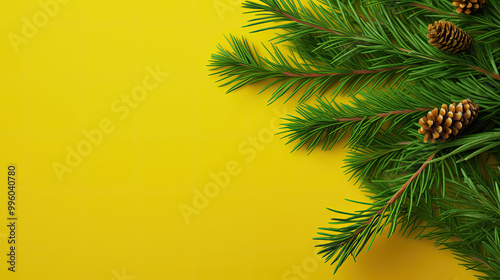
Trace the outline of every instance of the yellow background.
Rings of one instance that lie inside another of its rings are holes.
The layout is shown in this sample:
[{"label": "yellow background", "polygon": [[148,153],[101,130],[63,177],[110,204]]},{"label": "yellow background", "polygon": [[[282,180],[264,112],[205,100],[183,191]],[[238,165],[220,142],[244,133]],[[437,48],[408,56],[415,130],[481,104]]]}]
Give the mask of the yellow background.
[{"label": "yellow background", "polygon": [[[72,0],[49,7],[51,15],[41,4],[54,1],[2,1],[0,12],[0,79],[1,103],[0,176],[7,176],[7,166],[13,162],[18,168],[17,205],[17,273],[7,271],[7,184],[0,190],[0,279],[117,279],[232,279],[280,280],[327,279],[474,279],[473,274],[457,264],[449,252],[436,250],[430,242],[395,236],[389,239],[378,237],[370,252],[361,254],[356,263],[350,260],[332,277],[333,268],[316,259],[313,250],[317,227],[326,226],[331,215],[325,207],[354,211],[355,205],[345,202],[344,198],[364,200],[364,196],[342,172],[344,151],[340,149],[330,152],[317,151],[308,156],[302,151],[290,153],[291,147],[276,136],[270,136],[276,118],[293,113],[297,100],[265,106],[270,93],[255,94],[262,85],[250,86],[229,95],[215,84],[216,77],[208,77],[208,60],[225,34],[244,35],[251,30],[241,28],[249,17],[242,15],[239,1],[227,0],[165,1],[149,0],[95,1]],[[53,164],[65,164],[68,151],[87,141],[83,131],[95,131],[103,121],[112,127],[85,157],[59,180]],[[208,198],[208,205],[186,219],[178,207],[193,206],[195,192],[214,182],[211,172],[219,173],[227,169],[228,164],[239,173],[230,176],[227,186]],[[129,97],[149,74],[148,67],[170,73],[125,115],[112,106],[123,106],[122,98]],[[273,34],[256,34],[248,36],[253,42],[265,41]],[[35,25],[36,30],[28,30],[26,20]]]}]

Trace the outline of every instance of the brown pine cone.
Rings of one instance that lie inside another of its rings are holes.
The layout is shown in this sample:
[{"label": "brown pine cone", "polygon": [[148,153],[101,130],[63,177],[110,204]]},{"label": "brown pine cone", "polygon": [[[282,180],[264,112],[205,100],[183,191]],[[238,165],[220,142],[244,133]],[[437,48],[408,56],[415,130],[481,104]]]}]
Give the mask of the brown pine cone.
[{"label": "brown pine cone", "polygon": [[455,103],[448,105],[443,104],[440,109],[436,108],[428,112],[426,116],[422,117],[419,121],[421,128],[417,131],[421,134],[424,134],[424,142],[430,140],[433,144],[437,140],[442,142],[449,138],[457,135],[470,125],[478,116],[479,106],[467,98],[456,105]]},{"label": "brown pine cone", "polygon": [[476,12],[477,11],[482,8],[486,1],[487,0],[454,0],[453,3],[454,6],[457,7],[456,12],[459,14],[464,13],[468,15],[469,15]]},{"label": "brown pine cone", "polygon": [[443,21],[436,21],[432,24],[429,24],[427,38],[430,39],[428,43],[437,48],[444,51],[455,53],[466,51],[470,48],[472,41],[471,37],[468,34],[451,22]]}]

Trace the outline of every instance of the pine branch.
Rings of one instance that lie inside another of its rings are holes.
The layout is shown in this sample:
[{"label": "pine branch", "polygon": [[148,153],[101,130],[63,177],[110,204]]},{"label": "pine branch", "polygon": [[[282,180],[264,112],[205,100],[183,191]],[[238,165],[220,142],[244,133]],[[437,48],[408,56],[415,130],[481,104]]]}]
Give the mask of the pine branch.
[{"label": "pine branch", "polygon": [[428,108],[416,108],[418,109],[393,111],[385,113],[380,113],[373,116],[365,117],[344,118],[339,118],[335,121],[342,122],[349,122],[360,121],[365,119],[382,118],[402,114],[407,114],[417,112],[427,111],[430,109]]},{"label": "pine branch", "polygon": [[[300,93],[299,103],[329,92],[334,99],[340,93],[349,92],[353,100],[347,105],[323,98],[314,105],[300,105],[295,116],[287,116],[282,133],[289,143],[295,142],[294,150],[304,147],[310,152],[320,145],[328,151],[344,138],[349,149],[345,168],[372,200],[364,210],[348,213],[332,210],[344,217],[332,219],[332,227],[322,229],[320,240],[326,260],[336,264],[335,272],[351,254],[354,258],[389,225],[389,237],[395,232],[397,226],[409,234],[419,229],[424,230],[417,236],[436,240],[436,246],[451,250],[467,268],[483,273],[480,279],[498,279],[500,270],[500,188],[500,171],[487,168],[486,161],[500,161],[500,75],[497,64],[500,60],[500,2],[491,1],[475,16],[456,15],[450,2],[437,0],[327,0],[309,1],[306,5],[297,0],[246,1],[243,5],[247,12],[255,14],[248,27],[259,27],[255,32],[269,30],[278,32],[264,58],[245,40],[230,36],[228,48],[219,47],[218,53],[213,55],[210,64],[213,75],[220,75],[221,86],[230,86],[228,93],[244,86],[264,81],[267,85],[260,91],[273,90],[269,103],[286,96],[286,100]],[[451,140],[434,144],[424,144],[416,126],[418,119],[434,107],[459,101],[469,98],[479,105],[479,116],[472,125]],[[474,38],[472,48],[467,52],[459,54],[446,53],[430,45],[426,39],[427,25],[435,20],[451,20]]]},{"label": "pine branch", "polygon": [[[462,174],[464,178],[464,183],[452,179],[448,180],[453,190],[446,198],[436,198],[439,207],[433,207],[429,205],[421,205],[417,214],[425,222],[422,226],[423,231],[417,236],[421,238],[435,239],[435,245],[449,249],[467,268],[483,273],[477,277],[481,279],[498,279],[500,275],[500,258],[498,228],[500,199],[499,176],[490,173],[495,171],[486,166],[487,157],[473,164],[462,165]],[[490,183],[484,178],[484,170],[492,175]]]},{"label": "pine branch", "polygon": [[409,138],[404,139],[404,135],[399,135],[395,134],[390,137],[379,137],[374,139],[370,146],[349,151],[345,161],[345,174],[351,174],[350,180],[356,178],[355,184],[359,182],[364,185],[374,178],[393,178],[398,175],[398,172],[394,171],[402,167],[403,162],[414,150],[412,151],[413,142],[403,142]]},{"label": "pine branch", "polygon": [[[360,186],[365,188],[373,182],[385,182],[391,185],[396,185],[401,184],[399,177],[403,177],[411,173],[416,171],[416,163],[420,161],[426,155],[435,152],[435,147],[426,145],[420,140],[415,140],[416,132],[411,133],[406,133],[380,134],[373,139],[369,146],[361,146],[356,149],[351,149],[348,153],[345,159],[345,173],[351,175],[350,180],[354,178],[356,179],[355,183],[360,182]],[[370,189],[369,193],[376,193],[381,190]],[[437,166],[446,165],[448,162],[438,162]]]},{"label": "pine branch", "polygon": [[[422,172],[433,158],[436,153],[432,153],[422,165],[404,185],[387,201],[381,201],[373,205],[366,210],[358,213],[348,213],[332,210],[337,213],[344,214],[349,218],[341,219],[334,218],[331,224],[335,225],[342,224],[348,224],[341,228],[321,228],[325,231],[335,232],[334,234],[328,233],[319,233],[324,236],[315,239],[329,242],[318,246],[325,248],[318,254],[323,254],[327,261],[336,256],[331,263],[337,263],[335,273],[351,254],[355,259],[369,240],[373,243],[373,238],[382,231],[388,223],[397,224],[398,214],[400,208],[403,203],[402,196],[410,185]],[[389,236],[393,233],[393,229],[390,230]]]},{"label": "pine branch", "polygon": [[389,201],[387,204],[390,205],[394,203],[402,194],[413,180],[418,177],[418,176],[422,171],[429,163],[432,160],[436,153],[434,153],[429,156],[429,157],[419,169],[401,188]]},{"label": "pine branch", "polygon": [[367,93],[361,93],[361,98],[353,97],[350,105],[336,103],[320,99],[316,106],[302,105],[297,110],[298,116],[290,116],[285,119],[282,132],[288,140],[287,144],[298,141],[293,150],[304,147],[309,151],[313,150],[322,143],[322,149],[330,150],[350,131],[352,132],[346,145],[352,148],[363,145],[368,147],[378,133],[390,134],[405,130],[414,125],[411,120],[417,120],[422,113],[433,108],[421,101],[409,95],[396,91],[385,91],[375,92],[371,91]]},{"label": "pine branch", "polygon": [[400,67],[382,68],[375,70],[353,70],[347,73],[343,73],[339,72],[335,73],[314,74],[314,73],[308,74],[304,74],[304,73],[300,74],[284,72],[282,73],[286,76],[293,77],[321,77],[339,75],[354,75],[373,74],[377,74],[383,72],[389,71],[400,70],[411,67],[412,66],[398,66]]},{"label": "pine branch", "polygon": [[[427,11],[434,13],[437,13],[447,15],[451,17],[458,17],[458,15],[442,10],[437,9],[430,6],[413,2],[408,3],[408,4],[417,8],[426,10]],[[391,2],[394,3],[394,2],[395,1]]]},{"label": "pine branch", "polygon": [[291,91],[289,98],[301,90],[305,90],[299,102],[304,101],[315,95],[321,95],[332,88],[335,84],[340,83],[331,95],[336,96],[343,87],[345,92],[351,89],[353,96],[374,80],[376,88],[386,83],[394,76],[407,74],[411,81],[432,77],[437,78],[445,77],[466,78],[470,76],[470,69],[500,81],[500,76],[490,54],[494,52],[491,46],[480,47],[475,45],[478,56],[466,55],[459,57],[444,53],[427,44],[425,37],[414,37],[415,33],[421,32],[425,25],[419,20],[410,21],[403,15],[394,16],[384,9],[356,7],[338,0],[332,1],[334,12],[311,2],[311,11],[298,2],[298,8],[291,1],[277,0],[263,0],[259,3],[248,1],[243,6],[257,15],[250,27],[266,23],[285,22],[271,27],[263,28],[257,31],[279,29],[286,32],[278,36],[278,43],[286,41],[290,43],[290,55],[286,56],[273,44],[269,59],[261,58],[254,48],[244,40],[239,40],[232,36],[230,40],[231,51],[219,46],[219,52],[212,56],[211,64],[213,75],[221,75],[221,81],[225,81],[221,86],[232,85],[228,92],[233,91],[243,86],[269,79],[273,80],[262,90],[268,89],[273,85],[279,85],[272,95],[270,102],[274,101]]},{"label": "pine branch", "polygon": [[232,52],[219,46],[219,52],[213,55],[209,65],[212,69],[211,75],[218,75],[222,77],[219,82],[225,81],[221,86],[232,85],[228,93],[244,86],[268,79],[276,79],[265,87],[261,92],[276,84],[280,84],[271,97],[270,102],[274,102],[286,93],[291,91],[290,95],[287,100],[302,89],[306,89],[298,102],[303,102],[315,95],[321,95],[336,83],[340,83],[339,88],[351,82],[350,88],[363,87],[378,77],[380,79],[374,86],[380,85],[394,74],[406,70],[407,66],[398,66],[386,68],[370,69],[355,69],[337,68],[321,62],[304,59],[301,61],[292,55],[287,57],[277,48],[273,44],[273,54],[268,50],[271,59],[262,58],[256,51],[245,39],[240,40],[232,35],[228,41],[231,46]]},{"label": "pine branch", "polygon": [[[368,147],[378,134],[383,134],[387,137],[391,137],[395,134],[401,134],[408,135],[410,131],[418,130],[414,125],[423,114],[421,113],[443,105],[469,98],[473,99],[480,107],[480,116],[469,132],[491,131],[493,127],[500,124],[500,88],[492,88],[482,80],[468,78],[457,82],[446,80],[428,79],[398,90],[371,91],[360,94],[360,98],[354,97],[349,105],[319,100],[317,106],[307,105],[300,106],[297,110],[297,116],[288,116],[281,132],[288,139],[288,143],[295,143],[294,151],[303,147],[312,152],[320,144],[324,150],[330,150],[344,137],[348,138],[347,147],[356,149],[360,146]],[[440,145],[440,149],[444,149],[467,143],[469,149],[483,149],[469,155],[468,159],[488,149],[492,150],[496,147],[494,143],[495,139],[485,141],[492,137],[477,133],[474,139],[465,138],[460,141],[453,141],[445,145]],[[491,146],[469,146],[478,142]],[[462,148],[449,155],[460,153],[466,151]],[[467,137],[467,134],[458,138]],[[418,140],[422,136],[416,136]],[[440,95],[435,94],[440,91]]]},{"label": "pine branch", "polygon": [[469,160],[486,152],[494,152],[500,150],[500,129],[494,129],[493,131],[478,133],[472,135],[468,135],[443,144],[439,145],[438,150],[447,150],[447,153],[440,157],[435,159],[433,162],[442,161],[452,156],[463,154],[467,151],[466,155],[456,161],[458,163]]},{"label": "pine branch", "polygon": [[[301,29],[305,31],[324,32],[336,35],[343,36],[349,35],[338,30],[335,26],[331,24],[333,13],[323,7],[312,2],[309,2],[310,9],[306,8],[300,1],[261,0],[259,2],[247,1],[243,3],[243,8],[249,10],[245,13],[257,14],[256,18],[250,20],[246,27],[251,27],[267,23],[289,22],[285,24],[279,24],[253,31],[254,32],[259,32],[273,29],[288,30],[296,30]],[[284,36],[280,35],[277,38]],[[289,33],[288,35],[294,36]]]},{"label": "pine branch", "polygon": [[[351,20],[359,23],[359,27],[363,30],[376,30],[376,33],[368,34],[366,32],[361,35],[355,36],[358,40],[363,38],[367,42],[379,44],[378,48],[383,45],[390,46],[394,39],[402,46],[394,46],[402,55],[416,57],[435,62],[442,63],[441,55],[437,54],[435,49],[431,48],[425,41],[419,43],[413,42],[413,47],[407,44],[411,42],[409,40],[422,24],[421,20],[416,22],[420,25],[414,25],[413,30],[407,27],[415,23],[403,20],[411,15],[402,15],[390,17],[385,6],[376,7],[375,12],[370,13],[371,17],[375,16],[383,20],[377,21],[378,25],[382,24],[388,27],[389,35],[386,40],[381,40],[376,38],[385,38],[380,32],[388,32],[384,29],[378,29],[374,28],[374,22],[361,24],[351,9],[351,19],[347,14],[345,19],[338,19],[346,21]],[[464,66],[489,76],[499,81],[500,77],[497,70],[493,72],[479,66],[481,60],[472,60],[468,63],[457,60],[455,56],[448,56],[452,63]],[[402,29],[409,33],[404,38],[398,35]],[[490,61],[486,55],[482,61]],[[411,5],[416,5],[423,8],[421,4],[411,3]],[[417,66],[423,63],[415,63],[412,67]],[[338,0],[336,5],[340,7],[342,6]],[[478,52],[487,54],[492,52],[482,52],[479,49]],[[339,40],[335,36],[334,40]],[[436,9],[429,8],[431,11]]]},{"label": "pine branch", "polygon": [[487,75],[497,80],[500,80],[500,75],[499,75],[496,73],[491,73],[483,69],[481,69],[477,67],[470,65],[469,66],[470,68],[477,71]]},{"label": "pine branch", "polygon": [[[425,221],[422,230],[418,237],[423,238],[436,239],[436,246],[441,246],[452,251],[461,262],[468,268],[483,273],[488,277],[478,275],[479,279],[490,279],[499,276],[500,252],[497,245],[500,245],[500,238],[496,239],[491,233],[497,234],[497,229],[500,219],[500,190],[498,173],[495,177],[493,190],[487,187],[482,174],[476,174],[475,180],[483,180],[483,185],[477,185],[463,173],[466,184],[461,183],[453,179],[457,174],[447,180],[448,189],[453,185],[453,191],[448,190],[446,194],[435,192],[437,186],[434,181],[426,179],[434,172],[439,171],[440,166],[434,166],[435,171],[424,172],[430,164],[435,165],[440,163],[433,163],[433,158],[437,153],[432,153],[412,176],[394,193],[392,187],[386,186],[376,191],[377,195],[372,197],[376,202],[371,203],[369,208],[355,213],[348,213],[329,209],[338,214],[347,215],[347,218],[334,218],[330,224],[341,227],[321,228],[324,232],[318,233],[323,236],[315,239],[328,242],[317,246],[324,248],[320,253],[329,261],[336,264],[335,272],[351,254],[355,258],[368,243],[368,250],[376,235],[382,232],[387,225],[392,224],[388,236],[393,234],[397,224],[401,224],[404,231],[411,227],[410,233],[414,231],[418,225]],[[423,200],[417,199],[419,193],[423,192],[435,195]],[[460,167],[470,169],[473,165],[468,163]],[[478,234],[478,227],[484,229]],[[423,232],[426,228],[433,231]],[[467,223],[462,219],[469,219]],[[440,202],[434,207],[436,201]]]},{"label": "pine branch", "polygon": [[[479,16],[470,16],[462,14],[460,15],[455,12],[455,8],[447,2],[438,0],[426,1],[404,0],[399,1],[387,0],[379,0],[374,3],[370,1],[372,5],[383,5],[387,8],[388,4],[401,13],[409,14],[413,17],[422,16],[431,19],[435,19],[437,13],[441,20],[453,21],[467,32],[476,37],[477,40],[487,44],[496,44],[500,43],[499,33],[500,27],[500,4],[496,1],[489,1],[481,12]],[[499,50],[497,48],[495,52]]]}]

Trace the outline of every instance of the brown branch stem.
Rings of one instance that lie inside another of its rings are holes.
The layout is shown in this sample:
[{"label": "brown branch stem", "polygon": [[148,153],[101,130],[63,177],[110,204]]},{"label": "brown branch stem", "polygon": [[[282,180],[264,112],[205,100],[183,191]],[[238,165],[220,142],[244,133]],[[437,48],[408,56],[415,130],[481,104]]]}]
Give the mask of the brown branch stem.
[{"label": "brown branch stem", "polygon": [[360,121],[366,118],[367,119],[371,119],[377,117],[382,117],[380,118],[386,117],[392,115],[408,113],[419,112],[431,110],[428,108],[416,108],[418,109],[409,110],[393,111],[386,113],[381,113],[374,116],[367,117],[347,118],[339,118],[335,120],[340,122],[355,121]]},{"label": "brown branch stem", "polygon": [[382,209],[381,209],[373,216],[367,221],[366,220],[365,225],[360,228],[348,239],[340,243],[339,246],[341,246],[350,240],[351,240],[361,233],[373,220],[379,217],[386,211],[388,207],[394,203],[403,193],[407,188],[412,181],[420,175],[423,170],[424,170],[435,155],[437,153],[432,153],[429,157],[422,165],[412,177],[399,189],[397,193],[392,196],[391,198]]},{"label": "brown branch stem", "polygon": [[490,269],[495,271],[495,269],[494,269],[488,264],[484,261],[476,257],[472,256],[471,257],[471,258],[477,261],[483,263],[481,264],[489,268]]},{"label": "brown branch stem", "polygon": [[[384,151],[382,155],[384,155],[388,153],[401,148],[402,147],[396,147],[394,148],[389,149],[385,151]],[[408,145],[412,142],[400,142],[395,144],[399,145],[404,146],[407,145]],[[367,162],[372,160],[377,156],[373,156],[369,158],[365,160],[363,161],[366,162]]]},{"label": "brown branch stem", "polygon": [[285,72],[281,73],[286,76],[295,77],[321,77],[337,75],[355,75],[370,74],[374,74],[387,71],[404,69],[413,66],[411,65],[406,65],[408,66],[403,66],[388,68],[383,68],[375,70],[353,70],[352,72],[346,73],[336,73],[336,72],[321,74],[300,74]]},{"label": "brown branch stem", "polygon": [[411,3],[410,5],[423,9],[433,12],[440,13],[440,11],[429,7],[421,4],[415,3]]},{"label": "brown branch stem", "polygon": [[[409,65],[407,66],[403,66],[388,68],[383,68],[375,70],[353,70],[352,72],[346,73],[335,73],[337,72],[319,74],[317,73],[297,73],[283,72],[280,74],[282,74],[289,77],[303,77],[307,78],[322,77],[337,75],[355,75],[370,74],[374,74],[387,71],[404,69],[412,66],[413,65]],[[251,66],[241,63],[238,64],[241,66],[245,67],[249,67]]]},{"label": "brown branch stem", "polygon": [[411,51],[412,50],[408,50],[400,47],[396,47],[397,49],[407,53],[410,53]]},{"label": "brown branch stem", "polygon": [[[336,35],[342,36],[346,35],[331,29],[323,27],[310,23],[301,20],[276,8],[272,8],[275,12],[280,14],[286,18],[292,21],[302,24],[306,25],[315,29],[329,32]],[[398,69],[403,69],[414,65],[407,65],[409,66],[404,66],[392,68],[388,68],[376,70],[355,70],[351,73],[347,73],[347,75],[358,74],[367,74]],[[338,73],[316,74],[298,74],[286,72],[283,72],[284,75],[292,77],[316,77],[336,75],[346,75],[346,73]],[[500,80],[500,75],[494,73],[490,73],[483,69],[471,65],[467,65],[472,69],[487,75],[495,79]],[[427,10],[432,12],[441,13],[441,11],[432,8],[424,5],[415,3],[411,3],[411,5],[419,8]],[[412,50],[408,50],[400,47],[395,48],[401,51],[408,53],[412,52]],[[423,57],[430,60],[438,61],[438,60],[426,57]],[[449,14],[452,16],[457,16],[453,14]]]},{"label": "brown branch stem", "polygon": [[425,169],[428,164],[432,159],[435,155],[437,153],[434,153],[429,156],[429,157],[414,175],[405,183],[393,197],[389,200],[387,204],[384,208],[384,210],[390,205],[396,201],[406,189],[411,182],[416,178],[417,178],[420,173]]},{"label": "brown branch stem", "polygon": [[500,75],[494,74],[496,73],[490,73],[483,69],[473,66],[469,65],[469,67],[477,71],[490,76],[491,77],[495,79],[500,80]]},{"label": "brown branch stem", "polygon": [[287,18],[295,22],[303,24],[313,28],[316,29],[329,32],[338,35],[342,36],[345,35],[341,33],[334,30],[318,26],[304,21],[298,19],[282,11],[275,8],[273,8],[273,10]]}]

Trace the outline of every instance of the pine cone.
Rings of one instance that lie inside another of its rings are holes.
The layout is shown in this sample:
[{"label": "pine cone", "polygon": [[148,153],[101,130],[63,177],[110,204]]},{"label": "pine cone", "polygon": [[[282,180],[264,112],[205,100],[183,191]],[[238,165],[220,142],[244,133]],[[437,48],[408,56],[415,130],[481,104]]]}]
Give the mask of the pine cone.
[{"label": "pine cone", "polygon": [[466,51],[470,48],[472,41],[471,37],[465,32],[452,23],[445,21],[436,21],[432,24],[429,24],[428,29],[429,34],[426,36],[431,40],[427,41],[433,46],[441,50],[454,53]]},{"label": "pine cone", "polygon": [[417,131],[421,134],[424,134],[424,143],[429,140],[434,144],[436,139],[442,142],[450,137],[455,136],[462,132],[465,129],[477,118],[479,110],[479,106],[467,98],[456,105],[455,103],[448,105],[442,104],[441,109],[435,108],[427,113],[428,114],[419,120],[419,124],[422,127]]},{"label": "pine cone", "polygon": [[464,13],[468,15],[474,13],[478,10],[481,9],[484,4],[485,4],[486,0],[454,0],[453,3],[454,6],[457,7],[456,12],[459,14]]}]

